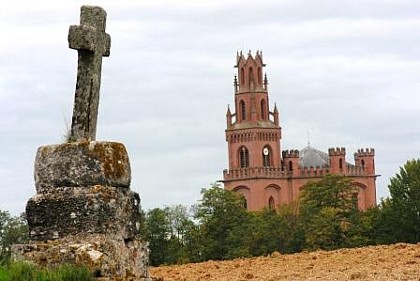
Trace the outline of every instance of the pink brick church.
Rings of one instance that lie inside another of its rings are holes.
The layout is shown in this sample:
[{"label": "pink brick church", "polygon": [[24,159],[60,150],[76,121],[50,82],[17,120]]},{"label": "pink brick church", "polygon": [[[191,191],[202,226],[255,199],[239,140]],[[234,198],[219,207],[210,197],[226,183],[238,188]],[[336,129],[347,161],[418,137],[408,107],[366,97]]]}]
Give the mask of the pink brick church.
[{"label": "pink brick church", "polygon": [[250,52],[246,57],[241,52],[237,56],[235,67],[239,70],[234,80],[235,113],[228,109],[226,116],[227,121],[226,138],[228,145],[229,169],[223,171],[223,180],[225,189],[240,193],[245,197],[247,209],[252,211],[259,210],[265,207],[273,209],[280,204],[287,204],[298,199],[301,188],[310,181],[318,180],[328,173],[345,175],[351,178],[352,182],[357,188],[357,206],[361,211],[376,205],[376,181],[374,158],[374,149],[359,149],[354,155],[354,164],[347,162],[345,148],[330,148],[327,153],[308,146],[300,150],[281,150],[281,142],[282,134],[279,117],[279,111],[275,105],[273,112],[269,110],[269,102],[267,76],[262,73],[265,66],[261,52],[257,51],[254,58]]}]

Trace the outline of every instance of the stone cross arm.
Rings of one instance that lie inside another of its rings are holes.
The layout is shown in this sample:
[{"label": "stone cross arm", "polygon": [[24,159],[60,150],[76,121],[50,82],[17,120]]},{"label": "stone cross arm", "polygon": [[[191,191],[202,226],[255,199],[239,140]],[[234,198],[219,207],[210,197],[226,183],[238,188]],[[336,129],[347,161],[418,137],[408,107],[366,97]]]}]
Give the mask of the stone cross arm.
[{"label": "stone cross arm", "polygon": [[98,52],[104,56],[110,56],[110,50],[111,40],[109,34],[105,33],[106,13],[101,7],[82,6],[81,11],[80,25],[71,25],[69,29],[68,41],[69,43],[69,48],[79,50],[85,50],[93,52]]},{"label": "stone cross arm", "polygon": [[[98,52],[102,54],[102,56],[108,57],[110,54],[110,50],[111,40],[110,35],[106,33],[102,34],[98,34],[98,32],[96,28],[92,26],[78,25],[71,25],[69,31],[69,35],[68,39],[69,43],[69,48],[79,50],[86,50],[92,52]],[[97,38],[100,36],[105,38]]]}]

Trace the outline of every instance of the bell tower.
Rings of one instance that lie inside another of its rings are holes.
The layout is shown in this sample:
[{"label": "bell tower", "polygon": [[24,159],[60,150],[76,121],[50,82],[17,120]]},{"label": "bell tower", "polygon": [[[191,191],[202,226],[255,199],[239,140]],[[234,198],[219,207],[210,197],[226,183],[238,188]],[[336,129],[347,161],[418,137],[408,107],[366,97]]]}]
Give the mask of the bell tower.
[{"label": "bell tower", "polygon": [[264,72],[263,56],[261,51],[257,51],[254,56],[250,51],[246,56],[241,52],[237,53],[235,67],[238,71],[234,77],[234,106],[227,109],[225,134],[228,148],[228,169],[223,171],[223,178],[224,188],[243,195],[245,199],[247,211],[257,211],[264,208],[273,209],[282,204],[288,204],[298,201],[302,187],[311,181],[318,181],[328,174],[334,174],[343,175],[349,178],[356,191],[353,195],[355,206],[361,210],[365,210],[376,205],[376,179],[374,157],[375,153],[374,149],[362,149],[355,153],[355,164],[348,163],[346,159],[346,149],[342,147],[332,148],[326,153],[309,146],[301,150],[293,149],[281,151],[281,131],[279,113],[276,105],[270,111],[267,76]]},{"label": "bell tower", "polygon": [[281,130],[279,123],[279,111],[275,105],[273,111],[269,111],[268,82],[267,75],[263,73],[264,65],[262,51],[257,51],[255,57],[249,52],[246,58],[242,52],[237,53],[236,62],[237,74],[234,78],[234,92],[235,110],[233,114],[228,106],[226,117],[227,122],[226,139],[228,146],[229,169],[224,171],[224,188],[242,193],[247,201],[247,208],[251,210],[260,209],[262,205],[270,208],[270,204],[280,204],[277,194],[266,194],[261,190],[273,184],[272,179],[273,174],[281,168],[281,152],[280,148]]}]

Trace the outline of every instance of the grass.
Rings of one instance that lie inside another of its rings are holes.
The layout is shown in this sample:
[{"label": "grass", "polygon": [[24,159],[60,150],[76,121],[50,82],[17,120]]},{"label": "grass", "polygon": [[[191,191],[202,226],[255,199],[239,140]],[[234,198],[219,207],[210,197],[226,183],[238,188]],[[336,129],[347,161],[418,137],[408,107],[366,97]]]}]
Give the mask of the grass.
[{"label": "grass", "polygon": [[0,281],[90,281],[94,279],[88,269],[84,267],[78,267],[70,265],[62,265],[54,269],[49,270],[47,269],[40,269],[33,265],[28,263],[22,262],[15,262],[4,266],[0,266]]}]

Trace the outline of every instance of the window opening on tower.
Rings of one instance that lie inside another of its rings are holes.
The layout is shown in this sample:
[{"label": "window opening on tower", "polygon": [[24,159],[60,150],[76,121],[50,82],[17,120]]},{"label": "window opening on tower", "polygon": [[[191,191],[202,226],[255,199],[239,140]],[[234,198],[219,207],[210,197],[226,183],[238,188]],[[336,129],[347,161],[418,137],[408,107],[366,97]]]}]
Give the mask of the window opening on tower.
[{"label": "window opening on tower", "polygon": [[242,99],[239,104],[240,108],[240,112],[241,120],[242,121],[246,120],[246,110],[245,103]]},{"label": "window opening on tower", "polygon": [[243,168],[249,167],[249,156],[248,149],[246,147],[242,146],[240,149],[240,167]]}]

